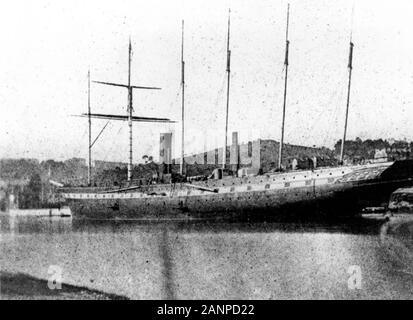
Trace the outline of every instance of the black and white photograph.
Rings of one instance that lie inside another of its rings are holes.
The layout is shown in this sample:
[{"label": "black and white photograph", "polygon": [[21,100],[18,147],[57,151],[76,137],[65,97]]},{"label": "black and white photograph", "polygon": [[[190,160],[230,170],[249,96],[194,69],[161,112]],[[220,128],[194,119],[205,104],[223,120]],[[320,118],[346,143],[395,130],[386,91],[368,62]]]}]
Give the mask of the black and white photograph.
[{"label": "black and white photograph", "polygon": [[0,281],[0,300],[153,300],[150,317],[181,318],[236,316],[251,318],[261,312],[254,301],[307,300],[413,300],[413,2],[409,0],[91,0],[3,0],[0,5]]}]

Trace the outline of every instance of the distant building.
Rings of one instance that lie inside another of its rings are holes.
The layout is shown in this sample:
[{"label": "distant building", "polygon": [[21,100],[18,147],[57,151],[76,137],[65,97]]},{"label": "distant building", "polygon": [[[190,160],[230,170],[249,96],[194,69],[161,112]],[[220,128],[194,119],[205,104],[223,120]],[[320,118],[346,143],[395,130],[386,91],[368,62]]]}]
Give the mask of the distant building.
[{"label": "distant building", "polygon": [[[239,143],[237,131],[232,133],[232,143],[227,148],[227,165],[235,172],[236,168],[249,167],[267,172],[276,168],[278,160],[279,142],[272,140],[267,140],[259,139],[245,143]],[[284,144],[282,164],[284,168],[291,168],[302,169],[313,168],[316,166],[328,166],[336,163],[334,151],[327,148],[319,148]],[[221,166],[223,158],[223,148],[218,148],[204,152],[184,157],[186,165],[210,165]],[[161,153],[165,148],[165,142],[161,140]],[[180,158],[172,159],[172,163],[179,164]],[[159,158],[165,161],[165,157],[162,152]]]},{"label": "distant building", "polygon": [[172,162],[172,137],[173,137],[172,133],[161,133],[160,136],[160,148],[159,159],[159,163],[164,164],[171,164]]},{"label": "distant building", "polygon": [[383,162],[388,160],[388,155],[385,148],[383,149],[376,149],[375,151],[374,158],[375,162],[378,162],[383,161]]}]

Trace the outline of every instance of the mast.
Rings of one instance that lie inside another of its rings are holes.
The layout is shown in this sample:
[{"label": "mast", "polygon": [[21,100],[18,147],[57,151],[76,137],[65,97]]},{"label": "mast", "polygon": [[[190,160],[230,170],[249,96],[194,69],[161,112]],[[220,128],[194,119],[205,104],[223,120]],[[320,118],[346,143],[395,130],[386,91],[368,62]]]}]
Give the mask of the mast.
[{"label": "mast", "polygon": [[131,40],[129,37],[129,44],[128,67],[128,82],[126,85],[117,83],[110,82],[96,81],[92,81],[95,83],[125,88],[128,90],[128,100],[127,115],[123,116],[107,114],[91,114],[90,116],[95,118],[115,120],[127,120],[129,128],[129,152],[128,173],[127,175],[129,183],[132,178],[133,151],[132,147],[133,147],[132,125],[133,121],[148,122],[173,122],[168,119],[162,118],[135,117],[133,115],[133,89],[158,90],[162,89],[157,87],[139,86],[131,85],[131,67],[132,49]]},{"label": "mast", "polygon": [[288,61],[289,53],[289,43],[290,43],[288,38],[289,32],[289,14],[290,6],[288,3],[287,16],[286,38],[285,60],[284,62],[285,68],[285,78],[284,91],[283,110],[282,121],[281,134],[281,138],[279,146],[278,168],[280,171],[282,168],[282,156],[284,140],[285,117],[286,106],[287,90],[288,73],[289,59]]},{"label": "mast", "polygon": [[182,103],[182,120],[181,124],[182,126],[181,130],[182,130],[181,136],[182,134],[181,141],[181,153],[180,170],[180,174],[183,175],[184,171],[184,141],[185,125],[184,121],[185,109],[185,102],[184,98],[185,90],[185,82],[184,73],[185,69],[184,54],[184,20],[182,20],[182,31],[181,52],[181,75]]},{"label": "mast", "polygon": [[227,87],[226,108],[226,113],[225,134],[225,142],[223,150],[223,161],[222,166],[225,170],[226,162],[227,140],[228,132],[228,122],[229,106],[229,102],[230,80],[230,67],[231,51],[229,45],[230,47],[230,10],[229,8],[228,15],[228,24],[227,45],[227,66],[226,70],[227,74]]},{"label": "mast", "polygon": [[344,156],[344,147],[346,136],[347,130],[348,116],[350,100],[351,86],[352,72],[353,66],[352,68],[353,53],[354,45],[351,39],[350,42],[349,61],[348,65],[349,73],[348,84],[347,99],[346,108],[345,121],[343,138],[341,143],[340,162],[342,164],[343,164]]},{"label": "mast", "polygon": [[132,123],[132,114],[133,110],[132,103],[132,98],[131,77],[131,55],[132,51],[131,40],[129,37],[129,47],[128,68],[128,110],[127,108],[128,114],[129,138],[129,154],[128,171],[127,175],[128,181],[131,181],[132,177],[133,154],[133,144]]},{"label": "mast", "polygon": [[91,153],[92,143],[91,138],[92,140],[91,133],[91,114],[90,95],[90,70],[88,70],[88,132],[89,136],[88,151],[88,185],[91,186]]}]

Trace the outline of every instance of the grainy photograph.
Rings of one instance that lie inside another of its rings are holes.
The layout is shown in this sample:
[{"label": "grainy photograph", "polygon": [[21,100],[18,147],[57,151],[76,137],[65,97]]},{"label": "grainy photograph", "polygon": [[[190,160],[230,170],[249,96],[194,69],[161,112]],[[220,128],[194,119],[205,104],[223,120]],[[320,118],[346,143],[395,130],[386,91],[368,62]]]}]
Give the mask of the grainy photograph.
[{"label": "grainy photograph", "polygon": [[[7,0],[0,3],[0,300],[158,300],[153,316],[247,315],[254,315],[257,309],[254,300],[413,300],[413,61],[413,2],[409,0],[289,0],[153,0],[89,1],[71,0]],[[198,307],[167,303],[162,300],[211,300]],[[232,304],[217,303],[221,300],[234,300]]]}]

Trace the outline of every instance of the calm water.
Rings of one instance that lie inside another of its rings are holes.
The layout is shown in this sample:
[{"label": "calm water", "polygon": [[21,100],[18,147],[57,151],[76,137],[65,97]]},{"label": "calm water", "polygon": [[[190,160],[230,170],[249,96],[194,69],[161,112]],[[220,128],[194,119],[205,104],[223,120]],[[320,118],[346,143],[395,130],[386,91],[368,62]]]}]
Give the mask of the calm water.
[{"label": "calm water", "polygon": [[[66,218],[12,218],[1,215],[1,270],[23,273],[47,280],[49,267],[53,265],[63,268],[63,282],[139,299],[297,299],[310,298],[314,299],[403,298],[413,299],[413,256],[401,242],[385,234],[386,224],[372,220],[360,220],[343,223],[324,224],[314,223],[262,223],[165,222],[161,223],[113,221],[98,222],[82,221]],[[348,282],[350,275],[348,271],[351,266],[359,266],[361,273],[361,289],[349,289]]]}]

